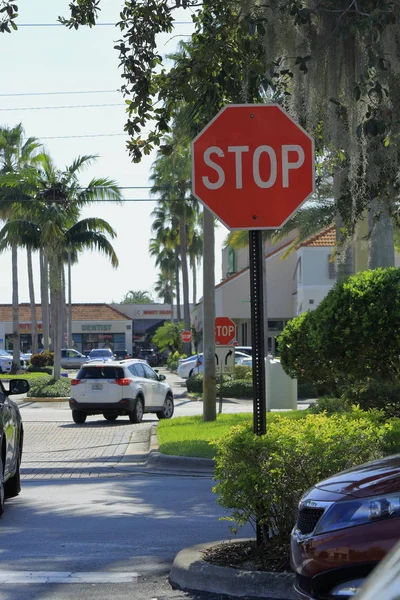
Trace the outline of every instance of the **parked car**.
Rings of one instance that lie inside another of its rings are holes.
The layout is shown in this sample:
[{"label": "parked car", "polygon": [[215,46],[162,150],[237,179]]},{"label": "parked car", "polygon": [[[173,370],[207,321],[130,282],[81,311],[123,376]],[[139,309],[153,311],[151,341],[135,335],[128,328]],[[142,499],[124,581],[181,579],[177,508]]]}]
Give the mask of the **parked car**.
[{"label": "parked car", "polygon": [[302,600],[317,600],[339,598],[344,600],[354,597],[371,571],[394,546],[400,538],[400,453],[344,471],[317,484],[303,496],[299,505],[297,521],[291,536],[291,563],[296,576],[295,591],[298,598]]},{"label": "parked car", "polygon": [[107,348],[98,348],[96,349],[92,349],[89,353],[87,357],[86,361],[101,360],[106,361],[110,361],[114,359],[114,356],[113,351]]},{"label": "parked car", "polygon": [[147,361],[148,364],[153,367],[158,365],[158,357],[156,352],[151,348],[142,348],[139,353],[138,359],[139,358],[146,361]]},{"label": "parked car", "polygon": [[12,356],[7,351],[0,349],[0,373],[10,373],[12,369],[12,361],[13,363]]},{"label": "parked car", "polygon": [[145,361],[135,359],[121,361],[96,361],[85,364],[79,371],[76,378],[71,381],[71,396],[69,402],[72,413],[72,417],[75,423],[84,423],[88,415],[102,414],[106,420],[113,421],[120,415],[127,415],[132,423],[139,423],[142,419],[144,413],[155,413],[159,419],[168,419],[172,417],[174,410],[174,402],[172,390],[166,381],[165,375],[156,373]]},{"label": "parked car", "polygon": [[186,379],[199,372],[200,372],[199,368],[202,363],[203,359],[203,354],[202,353],[193,355],[184,359],[180,359],[178,363],[177,373],[182,379]]},{"label": "parked car", "polygon": [[126,350],[114,350],[114,358],[120,360],[122,360],[132,358],[132,355]]},{"label": "parked car", "polygon": [[61,367],[67,369],[78,369],[89,359],[85,355],[81,353],[74,349],[61,349]]},{"label": "parked car", "polygon": [[250,346],[241,346],[237,345],[239,346],[235,346],[235,350],[239,352],[242,352],[250,356],[252,356],[252,347]]},{"label": "parked car", "polygon": [[3,513],[4,509],[4,499],[8,497],[13,497],[18,495],[21,489],[20,478],[20,464],[22,455],[23,443],[23,426],[21,416],[17,404],[10,399],[11,395],[21,394],[26,393],[29,389],[29,385],[27,381],[22,379],[12,379],[7,390],[0,380],[0,517]]},{"label": "parked car", "polygon": [[[185,359],[181,359],[178,364],[177,373],[180,378],[186,379],[196,374],[204,372],[203,357],[203,353],[199,353],[201,354],[194,355]],[[235,347],[235,364],[237,365],[242,363],[242,361],[249,358],[248,354],[242,352],[236,351]]]}]

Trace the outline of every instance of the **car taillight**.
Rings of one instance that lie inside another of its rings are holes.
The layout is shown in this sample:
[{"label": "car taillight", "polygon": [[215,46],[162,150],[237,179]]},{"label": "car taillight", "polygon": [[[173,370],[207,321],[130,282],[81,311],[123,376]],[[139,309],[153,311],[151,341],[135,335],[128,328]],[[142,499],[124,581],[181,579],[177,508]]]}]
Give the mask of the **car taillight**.
[{"label": "car taillight", "polygon": [[131,381],[129,378],[119,378],[121,379],[116,379],[115,382],[117,385],[124,386],[129,386]]},{"label": "car taillight", "polygon": [[72,379],[71,382],[71,386],[75,386],[83,382],[81,381],[83,380],[77,379]]}]

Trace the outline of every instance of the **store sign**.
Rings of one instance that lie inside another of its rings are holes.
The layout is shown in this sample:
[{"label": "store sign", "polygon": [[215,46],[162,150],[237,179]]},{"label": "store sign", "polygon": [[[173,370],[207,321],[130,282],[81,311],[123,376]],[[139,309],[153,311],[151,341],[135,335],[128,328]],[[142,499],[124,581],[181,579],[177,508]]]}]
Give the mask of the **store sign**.
[{"label": "store sign", "polygon": [[94,324],[86,324],[88,325],[83,324],[81,327],[81,330],[87,332],[108,332],[112,330],[112,325]]},{"label": "store sign", "polygon": [[[19,323],[19,331],[22,333],[31,333],[32,329],[32,327],[31,323]],[[37,328],[38,332],[42,332],[42,323],[37,323]]]},{"label": "store sign", "polygon": [[143,310],[143,315],[171,315],[171,310]]}]

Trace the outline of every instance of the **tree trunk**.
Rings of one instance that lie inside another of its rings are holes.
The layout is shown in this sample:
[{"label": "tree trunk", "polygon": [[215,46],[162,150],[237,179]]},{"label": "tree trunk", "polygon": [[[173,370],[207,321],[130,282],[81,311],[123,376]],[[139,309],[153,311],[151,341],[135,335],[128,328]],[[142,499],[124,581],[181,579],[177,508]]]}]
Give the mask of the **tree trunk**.
[{"label": "tree trunk", "polygon": [[41,299],[42,321],[42,341],[43,347],[45,351],[49,351],[49,293],[48,270],[48,264],[47,257],[41,249],[40,251],[40,268],[41,280],[40,284],[41,292]]},{"label": "tree trunk", "polygon": [[[182,277],[183,298],[184,320],[184,327],[186,331],[190,331],[190,319],[189,296],[189,277],[187,255],[187,246],[186,223],[185,215],[182,215],[179,220],[180,234],[180,246]],[[189,357],[191,353],[191,342],[187,342],[183,344],[184,353]]]},{"label": "tree trunk", "polygon": [[30,302],[31,324],[31,350],[32,354],[36,354],[38,350],[38,332],[36,311],[35,294],[33,278],[32,256],[32,252],[28,247],[27,252],[27,260],[28,276],[29,294]]},{"label": "tree trunk", "polygon": [[[382,208],[377,200],[375,199],[371,202],[368,214],[368,222],[370,235],[369,244],[368,267],[371,269],[391,267],[395,267],[395,257],[393,235],[393,223],[386,208]],[[377,215],[381,212],[379,219]]]},{"label": "tree trunk", "polygon": [[68,324],[67,328],[68,332],[68,348],[73,348],[72,333],[72,291],[71,286],[72,282],[71,265],[71,256],[68,251],[68,315],[67,320]]},{"label": "tree trunk", "polygon": [[179,261],[179,249],[177,246],[175,250],[176,264],[175,268],[176,278],[176,290],[177,312],[177,321],[180,322],[181,320],[181,307],[180,292]]},{"label": "tree trunk", "polygon": [[51,304],[51,309],[53,314],[52,321],[52,345],[54,353],[54,359],[53,376],[55,380],[60,379],[61,373],[61,350],[62,328],[62,280],[61,275],[62,267],[58,255],[54,255],[51,257],[50,270],[50,282]]},{"label": "tree trunk", "polygon": [[212,213],[204,207],[203,210],[203,355],[204,367],[203,390],[203,421],[216,421],[216,385],[215,362],[215,276],[214,229],[214,217]]},{"label": "tree trunk", "polygon": [[19,305],[18,282],[18,255],[17,246],[13,245],[11,249],[12,251],[12,305],[13,327],[13,372],[14,372],[20,369],[20,344],[19,321]]},{"label": "tree trunk", "polygon": [[193,308],[196,304],[197,300],[197,277],[196,258],[194,257],[192,265],[192,272],[193,292]]}]

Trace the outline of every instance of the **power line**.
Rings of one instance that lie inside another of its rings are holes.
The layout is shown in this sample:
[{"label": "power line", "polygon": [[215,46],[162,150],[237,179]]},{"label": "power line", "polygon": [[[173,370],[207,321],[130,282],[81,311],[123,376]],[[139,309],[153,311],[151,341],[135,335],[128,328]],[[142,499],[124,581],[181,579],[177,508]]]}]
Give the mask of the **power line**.
[{"label": "power line", "polygon": [[57,136],[40,136],[40,140],[59,139],[64,139],[85,138],[107,137],[120,136],[128,136],[128,134],[126,133],[107,133],[103,134],[95,134],[79,135]]},{"label": "power line", "polygon": [[[61,23],[18,23],[17,26],[20,27],[65,27],[65,25]],[[104,26],[108,27],[113,26],[113,27],[117,26],[117,23],[105,22],[99,22],[94,26]],[[189,25],[194,23],[191,21],[175,21],[173,25]]]},{"label": "power line", "polygon": [[80,94],[90,94],[111,93],[120,92],[120,89],[114,89],[110,90],[94,90],[72,91],[66,91],[44,92],[17,93],[0,93],[0,97],[7,97],[28,96],[34,96],[53,95],[57,95]]},{"label": "power line", "polygon": [[4,108],[0,108],[0,111],[16,111],[39,110],[64,109],[89,108],[107,107],[111,107],[120,106],[118,107],[127,106],[122,103],[112,103],[108,104],[101,104],[79,105],[72,105],[56,106],[34,107],[20,107]]}]

